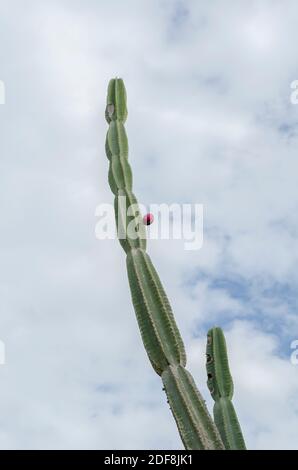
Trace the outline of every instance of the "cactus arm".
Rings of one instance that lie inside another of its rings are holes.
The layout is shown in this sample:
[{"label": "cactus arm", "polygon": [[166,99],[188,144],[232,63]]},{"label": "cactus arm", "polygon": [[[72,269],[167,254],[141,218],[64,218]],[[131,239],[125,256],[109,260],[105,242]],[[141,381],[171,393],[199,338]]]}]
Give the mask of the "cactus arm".
[{"label": "cactus arm", "polygon": [[190,450],[196,450],[211,449],[213,450],[222,449],[222,444],[221,439],[216,429],[210,419],[205,403],[200,394],[190,373],[183,367],[179,365],[171,365],[163,372],[162,377],[163,382],[170,406],[172,410],[182,440],[186,448]]},{"label": "cactus arm", "polygon": [[207,339],[207,348],[206,352],[207,360],[206,364],[208,377],[208,385],[212,396],[215,400],[222,396],[226,396],[232,399],[233,393],[233,382],[229,367],[226,344],[222,330],[219,328],[213,328],[208,332]]},{"label": "cactus arm", "polygon": [[214,420],[216,425],[219,430],[226,449],[235,450],[245,450],[246,448],[240,425],[232,401],[226,397],[222,397],[215,402],[213,411],[214,415]]},{"label": "cactus arm", "polygon": [[156,271],[147,253],[143,250],[138,249],[129,251],[127,258],[127,264],[128,276],[132,295],[132,299],[138,320],[143,341],[150,360],[156,372],[160,375],[165,368],[170,364],[180,364],[185,365],[186,361],[186,357],[182,340],[175,322],[171,307]]},{"label": "cactus arm", "polygon": [[118,78],[110,80],[108,88],[107,100],[106,117],[107,122],[110,124],[112,120],[117,120],[125,124],[127,117],[127,103],[126,90],[122,79]]},{"label": "cactus arm", "polygon": [[[158,275],[146,250],[146,238],[145,229],[136,198],[132,191],[132,174],[128,159],[128,143],[124,123],[127,117],[126,93],[123,81],[119,79],[112,79],[109,84],[105,117],[109,125],[106,142],[106,152],[109,163],[109,182],[111,189],[115,196],[115,216],[119,241],[127,256],[127,270],[132,299],[143,342],[150,361],[155,371],[161,376],[171,409],[184,445],[188,449],[223,449],[223,444],[217,429],[213,422],[189,372],[184,368],[186,364],[186,357],[183,342],[174,318],[171,307]],[[127,209],[133,206],[132,212],[128,214]],[[125,238],[119,235],[125,233]]]},{"label": "cactus arm", "polygon": [[126,189],[130,191],[132,190],[132,172],[129,163],[126,158],[122,156],[112,155],[111,160],[111,172],[113,176],[115,186],[117,190],[121,189],[125,190]]},{"label": "cactus arm", "polygon": [[[126,238],[118,238],[122,247],[127,254],[134,248],[146,249],[146,239],[145,228],[143,224],[136,197],[131,191],[124,189],[118,189],[115,198],[115,215],[118,234],[127,234]],[[129,207],[133,208],[132,215],[127,215],[127,210]],[[113,168],[110,164],[111,173],[113,174]],[[115,179],[113,175],[113,181],[116,185]],[[131,237],[129,234],[128,230],[130,228]]]},{"label": "cactus arm", "polygon": [[246,449],[244,440],[239,422],[232,402],[233,392],[234,391],[233,382],[229,367],[227,351],[225,338],[221,328],[216,327],[209,330],[207,337],[207,346],[206,351],[207,361],[206,366],[208,379],[207,384],[211,394],[215,402],[213,411],[214,415],[214,420],[226,449],[235,450],[242,450]]},{"label": "cactus arm", "polygon": [[110,123],[108,134],[108,144],[111,154],[128,158],[128,142],[126,132],[124,126],[122,122],[117,120]]}]

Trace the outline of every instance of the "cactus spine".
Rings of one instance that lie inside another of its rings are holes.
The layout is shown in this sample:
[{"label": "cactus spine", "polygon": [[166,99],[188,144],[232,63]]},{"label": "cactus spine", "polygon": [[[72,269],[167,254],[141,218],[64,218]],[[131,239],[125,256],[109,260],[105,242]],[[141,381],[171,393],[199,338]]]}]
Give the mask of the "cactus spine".
[{"label": "cactus spine", "polygon": [[207,348],[206,350],[207,362],[206,366],[208,379],[207,384],[210,391],[211,395],[215,402],[213,411],[214,415],[214,420],[226,449],[235,450],[243,450],[246,448],[240,425],[232,402],[233,392],[234,391],[233,382],[229,367],[226,344],[225,338],[221,328],[216,327],[209,330],[207,337]]},{"label": "cactus spine", "polygon": [[[203,400],[190,374],[185,369],[186,357],[183,343],[172,312],[171,307],[158,275],[146,250],[145,227],[138,206],[136,198],[132,191],[132,174],[128,159],[128,142],[124,125],[127,117],[126,94],[125,87],[122,79],[115,78],[110,81],[108,89],[107,104],[105,116],[109,126],[106,142],[106,153],[110,163],[109,172],[109,182],[111,189],[115,196],[115,216],[118,230],[126,232],[126,237],[119,240],[127,256],[127,270],[132,299],[143,342],[150,361],[157,374],[161,376],[166,394],[182,440],[187,449],[224,449],[219,433],[210,416]],[[133,207],[129,214],[126,209]]]}]

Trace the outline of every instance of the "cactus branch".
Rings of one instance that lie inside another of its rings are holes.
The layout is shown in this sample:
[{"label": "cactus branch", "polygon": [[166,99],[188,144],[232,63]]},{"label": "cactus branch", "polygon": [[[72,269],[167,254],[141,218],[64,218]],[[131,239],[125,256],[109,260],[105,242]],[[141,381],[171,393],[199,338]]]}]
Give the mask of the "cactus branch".
[{"label": "cactus branch", "polygon": [[105,116],[109,126],[106,142],[106,152],[109,163],[109,182],[111,189],[115,196],[115,215],[118,232],[125,233],[126,237],[119,237],[119,241],[127,256],[127,270],[132,299],[143,342],[150,361],[157,374],[161,376],[171,409],[177,424],[183,443],[187,449],[223,449],[223,444],[217,429],[208,413],[205,403],[195,385],[194,381],[189,372],[185,370],[186,358],[183,342],[174,318],[170,304],[157,273],[146,250],[145,226],[141,216],[137,201],[132,191],[132,174],[128,159],[128,142],[124,125],[127,116],[126,93],[123,80],[117,78],[110,81],[108,89],[107,103]]},{"label": "cactus branch", "polygon": [[210,391],[211,395],[215,402],[213,411],[215,423],[219,431],[226,449],[235,450],[242,450],[246,449],[244,440],[239,422],[232,402],[233,392],[234,391],[233,382],[229,367],[227,351],[225,339],[223,332],[221,328],[215,327],[208,331],[207,340],[207,348],[206,350],[207,362],[206,366],[208,379],[207,384]]},{"label": "cactus branch", "polygon": [[201,396],[190,373],[183,367],[178,365],[176,366],[170,366],[162,373],[162,378],[168,399],[182,440],[186,449],[207,449],[211,450],[222,449],[222,443],[216,428],[211,420],[204,401]]}]

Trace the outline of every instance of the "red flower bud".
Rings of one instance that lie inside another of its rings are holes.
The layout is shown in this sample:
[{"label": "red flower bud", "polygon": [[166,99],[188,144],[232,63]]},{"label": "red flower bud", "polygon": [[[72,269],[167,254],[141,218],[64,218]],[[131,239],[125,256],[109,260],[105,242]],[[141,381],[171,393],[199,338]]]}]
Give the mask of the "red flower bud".
[{"label": "red flower bud", "polygon": [[150,225],[154,222],[154,218],[153,214],[149,213],[147,214],[143,217],[143,221],[144,225]]}]

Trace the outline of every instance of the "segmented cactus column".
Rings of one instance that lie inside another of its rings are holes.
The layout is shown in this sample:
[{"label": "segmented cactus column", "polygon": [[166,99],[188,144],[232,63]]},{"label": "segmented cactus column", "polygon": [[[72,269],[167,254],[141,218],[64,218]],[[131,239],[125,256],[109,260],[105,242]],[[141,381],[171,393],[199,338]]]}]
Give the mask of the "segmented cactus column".
[{"label": "segmented cactus column", "polygon": [[120,238],[120,242],[127,256],[127,269],[132,299],[143,342],[152,365],[157,374],[161,376],[170,406],[183,442],[187,449],[222,449],[223,445],[217,429],[212,420],[191,375],[185,370],[186,358],[183,342],[179,332],[168,300],[157,273],[146,251],[145,227],[138,206],[136,198],[132,191],[132,172],[128,160],[128,143],[124,124],[127,118],[126,93],[123,81],[117,78],[110,81],[108,91],[106,114],[106,119],[109,124],[106,143],[106,153],[110,162],[109,173],[109,182],[111,189],[115,196],[115,212],[118,234],[125,234],[126,238]]},{"label": "segmented cactus column", "polygon": [[207,369],[208,379],[207,384],[211,394],[215,402],[214,407],[214,419],[223,441],[226,449],[237,450],[243,450],[246,448],[240,425],[232,402],[233,392],[234,391],[233,382],[229,367],[225,338],[221,328],[215,327],[208,331],[207,340],[207,348],[206,352],[207,358]]}]

